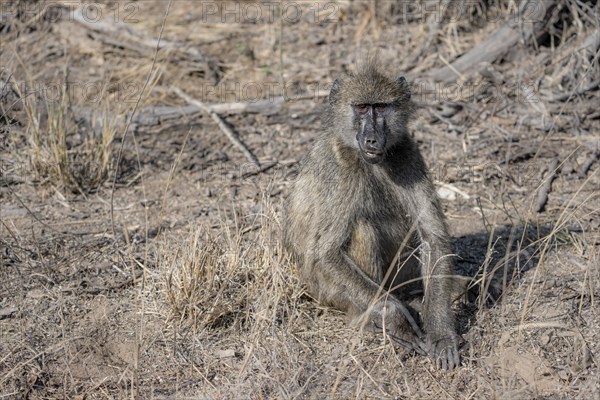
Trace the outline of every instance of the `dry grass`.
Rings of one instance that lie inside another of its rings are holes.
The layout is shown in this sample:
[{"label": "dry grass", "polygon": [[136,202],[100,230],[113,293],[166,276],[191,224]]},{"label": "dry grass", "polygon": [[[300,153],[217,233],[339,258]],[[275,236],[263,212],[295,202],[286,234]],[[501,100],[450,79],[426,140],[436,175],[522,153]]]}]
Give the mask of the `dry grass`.
[{"label": "dry grass", "polygon": [[[503,296],[499,303],[481,303],[476,309],[456,309],[473,324],[466,334],[468,346],[463,349],[464,363],[460,370],[446,375],[432,369],[427,358],[412,356],[393,346],[383,337],[363,336],[347,327],[342,316],[331,310],[322,309],[303,293],[303,289],[290,266],[282,257],[279,245],[272,246],[273,233],[279,229],[275,215],[262,216],[256,221],[261,228],[248,238],[243,226],[226,238],[206,237],[205,229],[195,229],[182,240],[169,240],[158,254],[165,259],[157,264],[163,276],[158,288],[150,286],[149,290],[163,293],[172,311],[161,310],[175,316],[168,324],[179,338],[167,340],[204,360],[196,364],[189,378],[200,376],[204,382],[187,387],[184,392],[193,397],[220,398],[236,393],[238,397],[251,398],[250,394],[271,398],[369,397],[394,398],[399,393],[408,398],[427,398],[442,395],[452,398],[464,392],[475,397],[513,398],[552,393],[558,378],[576,382],[568,389],[571,396],[584,398],[595,391],[590,367],[594,366],[592,345],[584,332],[593,326],[577,328],[557,310],[565,310],[559,298],[548,298],[547,286],[564,287],[560,282],[568,271],[556,267],[561,263],[549,248],[556,246],[557,230],[552,231],[537,239],[514,239],[520,243],[529,243],[508,256],[495,257],[499,264],[510,267],[511,277],[496,273]],[[578,292],[579,316],[588,321],[595,302],[593,298],[600,276],[591,263],[584,267],[585,277]],[[563,360],[553,368],[544,354],[554,354]],[[489,252],[502,252],[502,246],[491,244]],[[517,272],[520,262],[534,264]],[[550,301],[558,313],[546,309]],[[483,271],[481,281],[491,280]],[[428,377],[424,384],[422,372]],[[596,249],[594,260],[600,255]]]},{"label": "dry grass", "polygon": [[[456,244],[460,274],[474,276],[469,297],[455,306],[464,343],[461,368],[447,373],[434,369],[430,359],[406,353],[383,336],[360,333],[348,326],[342,313],[322,307],[308,296],[280,245],[281,207],[293,168],[321,129],[317,121],[322,100],[290,102],[274,115],[223,116],[261,161],[280,160],[283,167],[245,178],[244,159],[211,121],[193,114],[151,126],[131,126],[127,136],[120,136],[128,113],[138,99],[141,107],[180,104],[169,88],[176,85],[202,101],[231,101],[217,91],[203,92],[207,85],[290,81],[323,86],[367,49],[378,51],[384,65],[396,66],[413,78],[451,61],[497,29],[502,22],[485,20],[486,7],[509,13],[516,1],[480,1],[463,20],[407,17],[391,2],[334,2],[334,22],[312,23],[311,9],[304,9],[306,19],[294,24],[221,23],[219,14],[204,21],[201,6],[176,0],[163,31],[171,46],[155,53],[152,39],[158,38],[167,3],[159,1],[131,2],[137,23],[128,25],[132,36],[97,31],[68,20],[48,20],[60,5],[0,18],[2,69],[0,73],[0,139],[2,176],[0,180],[0,398],[275,398],[279,399],[598,398],[600,251],[597,160],[581,172],[599,146],[597,105],[598,53],[582,46],[597,28],[598,7],[574,0],[561,1],[545,35],[537,43],[523,43],[483,71],[465,77],[474,89],[457,100],[417,96],[422,108],[413,130],[433,171],[445,164],[450,172],[435,179],[470,196],[443,201]],[[124,173],[135,163],[136,176],[110,187],[104,183],[115,174],[115,139],[121,137]],[[560,161],[544,213],[533,210],[554,158]],[[91,104],[65,81],[104,83],[99,102]],[[53,99],[26,89],[57,83],[62,88]],[[331,9],[321,4],[319,19],[330,16]],[[99,3],[107,15],[117,4]],[[17,1],[31,10],[34,2]],[[451,169],[464,160],[466,168]]]},{"label": "dry grass", "polygon": [[164,290],[166,299],[179,323],[185,320],[192,320],[198,329],[211,329],[220,328],[247,329],[250,316],[257,314],[255,309],[260,303],[266,309],[271,309],[284,298],[290,295],[291,288],[298,285],[289,269],[289,264],[284,257],[278,233],[280,229],[276,216],[266,203],[265,212],[253,216],[253,226],[240,228],[233,232],[224,225],[223,234],[216,238],[213,233],[205,228],[193,228],[186,237],[167,240],[158,253],[158,267],[164,274]]},{"label": "dry grass", "polygon": [[[34,96],[28,96],[19,90],[19,85],[15,82],[15,89],[20,98],[27,116],[26,138],[28,146],[24,151],[34,179],[43,184],[55,185],[59,190],[66,189],[75,193],[85,194],[94,191],[107,180],[113,166],[112,144],[116,134],[117,122],[123,115],[111,115],[108,105],[100,116],[100,127],[91,126],[91,131],[76,143],[75,135],[81,136],[70,109],[72,105],[65,85],[61,87],[57,100],[38,99]],[[97,116],[93,115],[93,120],[97,121]]]}]

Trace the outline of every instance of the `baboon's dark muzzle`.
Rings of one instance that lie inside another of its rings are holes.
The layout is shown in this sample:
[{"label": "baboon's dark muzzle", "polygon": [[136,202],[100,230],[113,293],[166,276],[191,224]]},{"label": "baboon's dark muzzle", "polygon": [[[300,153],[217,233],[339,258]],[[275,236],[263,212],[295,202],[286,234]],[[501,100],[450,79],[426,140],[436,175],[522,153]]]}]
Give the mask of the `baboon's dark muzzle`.
[{"label": "baboon's dark muzzle", "polygon": [[357,139],[361,153],[361,155],[365,161],[374,164],[380,162],[383,158],[385,150],[386,140],[385,135],[374,130],[370,129],[365,129],[362,133],[358,135]]}]

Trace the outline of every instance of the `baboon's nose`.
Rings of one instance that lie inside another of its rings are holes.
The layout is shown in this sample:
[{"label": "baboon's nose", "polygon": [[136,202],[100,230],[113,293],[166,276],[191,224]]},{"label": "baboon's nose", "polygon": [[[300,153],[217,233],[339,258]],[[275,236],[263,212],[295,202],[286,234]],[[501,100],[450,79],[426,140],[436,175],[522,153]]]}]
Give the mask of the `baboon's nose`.
[{"label": "baboon's nose", "polygon": [[380,141],[379,141],[375,138],[367,138],[365,141],[365,150],[369,151],[370,152],[377,153],[381,152],[382,148]]}]

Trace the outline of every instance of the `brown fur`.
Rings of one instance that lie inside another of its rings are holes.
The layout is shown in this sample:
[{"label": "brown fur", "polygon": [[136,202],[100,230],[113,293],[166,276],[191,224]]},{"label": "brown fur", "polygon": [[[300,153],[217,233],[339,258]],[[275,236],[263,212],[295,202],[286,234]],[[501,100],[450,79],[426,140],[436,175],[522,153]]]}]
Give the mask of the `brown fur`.
[{"label": "brown fur", "polygon": [[[403,79],[393,80],[383,75],[374,63],[369,61],[354,74],[343,79],[332,90],[325,130],[303,162],[300,173],[286,202],[285,229],[286,247],[298,264],[301,276],[310,291],[319,301],[347,312],[373,330],[383,329],[400,343],[421,353],[427,352],[444,368],[455,366],[459,363],[454,315],[451,310],[452,275],[451,242],[434,188],[427,175],[425,163],[406,127],[414,111],[408,86]],[[414,285],[404,284],[411,280],[422,281],[424,289],[423,334],[400,299],[407,298]],[[363,149],[357,145],[361,128],[372,143],[386,143],[381,161],[365,162]],[[372,117],[358,116],[356,112],[366,105],[370,107]],[[368,131],[363,120],[376,127]],[[393,264],[396,254],[404,255]],[[382,107],[380,114],[374,106]]]}]

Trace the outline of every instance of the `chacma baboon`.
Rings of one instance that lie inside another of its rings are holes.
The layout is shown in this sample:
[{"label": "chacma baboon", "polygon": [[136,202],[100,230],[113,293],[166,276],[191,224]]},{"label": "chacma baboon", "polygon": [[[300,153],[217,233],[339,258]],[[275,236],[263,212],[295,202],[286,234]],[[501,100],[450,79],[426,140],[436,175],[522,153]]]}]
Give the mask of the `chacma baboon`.
[{"label": "chacma baboon", "polygon": [[[441,368],[447,369],[459,365],[458,339],[451,304],[453,263],[451,257],[451,242],[435,190],[427,175],[426,166],[415,142],[406,129],[414,110],[409,87],[403,76],[394,80],[384,75],[374,61],[368,61],[351,74],[332,83],[324,130],[303,162],[297,179],[286,202],[284,223],[286,247],[298,265],[301,276],[311,294],[321,302],[343,310],[370,330],[386,332],[394,341],[422,354],[429,354]],[[423,333],[403,302],[416,283],[422,287],[424,299],[422,310]]]}]

